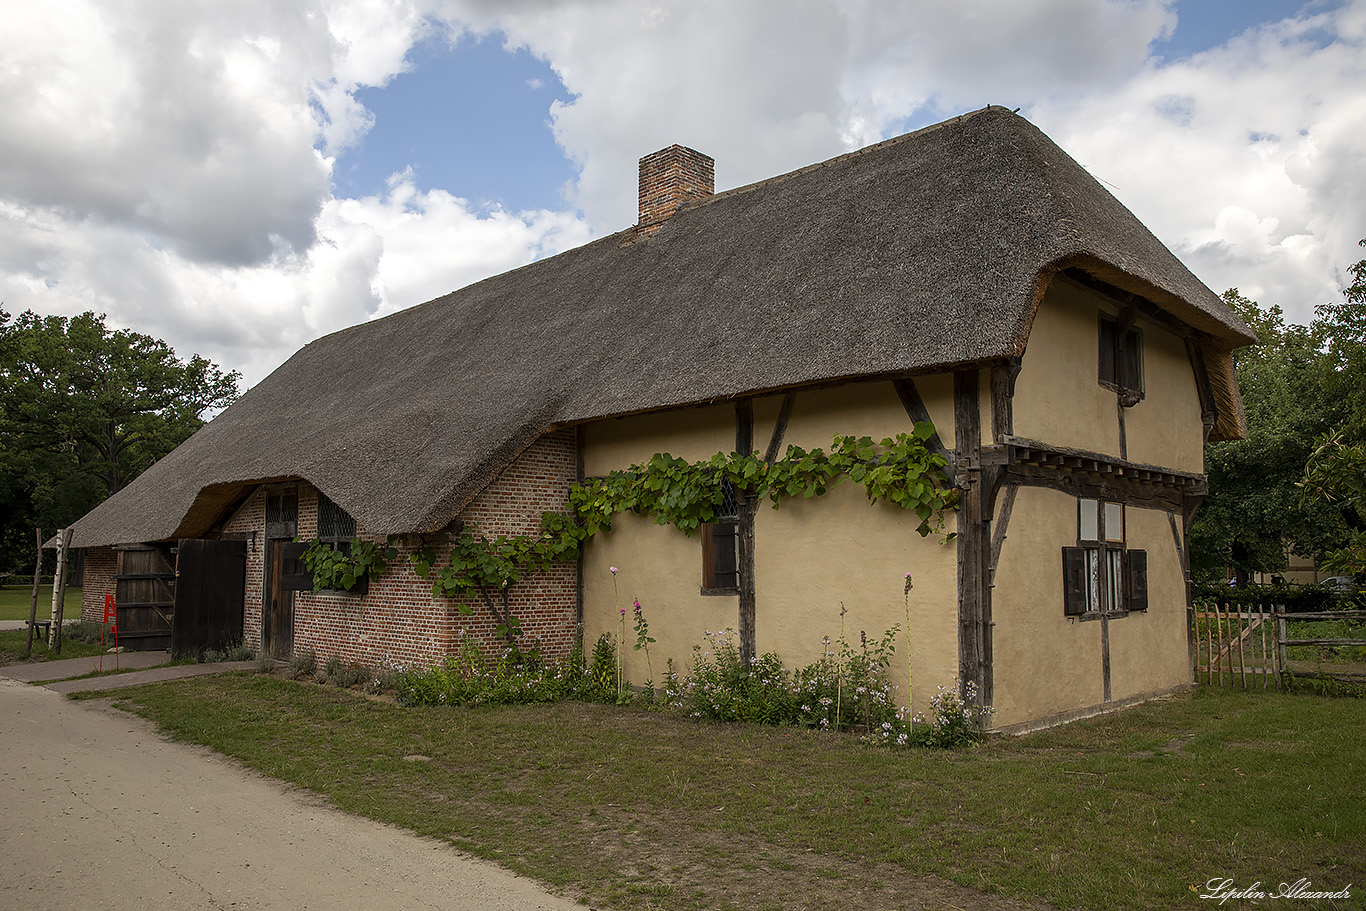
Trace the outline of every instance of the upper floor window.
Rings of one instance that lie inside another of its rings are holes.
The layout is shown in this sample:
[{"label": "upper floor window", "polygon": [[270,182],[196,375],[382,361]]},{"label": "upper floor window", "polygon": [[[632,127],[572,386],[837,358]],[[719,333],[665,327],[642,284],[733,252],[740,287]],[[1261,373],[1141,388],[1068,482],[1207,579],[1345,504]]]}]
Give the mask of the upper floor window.
[{"label": "upper floor window", "polygon": [[1142,332],[1130,324],[1124,326],[1115,318],[1102,313],[1099,318],[1098,380],[1101,385],[1139,398],[1143,396]]}]

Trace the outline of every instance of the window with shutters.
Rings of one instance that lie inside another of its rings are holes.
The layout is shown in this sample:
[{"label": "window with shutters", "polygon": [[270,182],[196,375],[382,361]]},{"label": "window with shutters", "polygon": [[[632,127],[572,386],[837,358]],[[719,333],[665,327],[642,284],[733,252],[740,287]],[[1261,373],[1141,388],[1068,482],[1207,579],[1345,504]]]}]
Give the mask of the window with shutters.
[{"label": "window with shutters", "polygon": [[1078,501],[1078,546],[1063,548],[1064,587],[1064,609],[1067,616],[1086,618],[1105,615],[1122,616],[1129,611],[1147,611],[1147,574],[1146,551],[1126,549],[1125,506],[1117,502],[1083,499]]},{"label": "window with shutters", "polygon": [[1143,386],[1142,334],[1140,330],[1105,314],[1100,314],[1099,322],[1098,380],[1101,385],[1121,393],[1143,398]]},{"label": "window with shutters", "polygon": [[725,498],[714,522],[703,524],[701,528],[702,552],[702,594],[729,595],[739,594],[740,585],[738,551],[739,536],[738,519],[738,504],[733,487],[726,481],[723,486]]}]

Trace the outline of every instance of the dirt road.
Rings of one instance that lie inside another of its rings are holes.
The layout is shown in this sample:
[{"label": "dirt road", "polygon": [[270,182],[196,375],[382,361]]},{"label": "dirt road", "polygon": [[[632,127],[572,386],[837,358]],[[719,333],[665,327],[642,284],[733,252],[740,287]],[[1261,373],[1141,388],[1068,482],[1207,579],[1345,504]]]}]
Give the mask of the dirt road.
[{"label": "dirt road", "polygon": [[246,771],[205,749],[162,741],[147,722],[99,703],[75,703],[52,691],[0,678],[0,907],[30,911],[82,909],[375,909],[492,909],[496,911],[582,911],[582,905],[546,893],[536,885],[438,842],[336,811],[314,797]]}]

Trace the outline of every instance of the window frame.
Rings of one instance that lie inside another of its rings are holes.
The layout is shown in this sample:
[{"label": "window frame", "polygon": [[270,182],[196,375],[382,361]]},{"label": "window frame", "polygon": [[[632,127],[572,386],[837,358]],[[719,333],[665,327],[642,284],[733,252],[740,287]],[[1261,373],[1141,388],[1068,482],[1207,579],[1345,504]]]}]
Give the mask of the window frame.
[{"label": "window frame", "polygon": [[1064,615],[1071,619],[1085,620],[1123,617],[1133,612],[1146,612],[1148,608],[1146,551],[1127,547],[1127,507],[1121,501],[1084,498],[1077,498],[1077,544],[1063,549],[1064,591]]},{"label": "window frame", "polygon": [[1122,395],[1134,395],[1139,401],[1145,397],[1145,389],[1143,331],[1131,320],[1101,312],[1098,315],[1098,359],[1097,376],[1099,385]]},{"label": "window frame", "polygon": [[724,498],[714,522],[700,524],[702,547],[702,576],[700,590],[701,595],[734,596],[740,595],[741,579],[741,569],[739,557],[739,509],[736,494],[729,481],[722,481]]}]

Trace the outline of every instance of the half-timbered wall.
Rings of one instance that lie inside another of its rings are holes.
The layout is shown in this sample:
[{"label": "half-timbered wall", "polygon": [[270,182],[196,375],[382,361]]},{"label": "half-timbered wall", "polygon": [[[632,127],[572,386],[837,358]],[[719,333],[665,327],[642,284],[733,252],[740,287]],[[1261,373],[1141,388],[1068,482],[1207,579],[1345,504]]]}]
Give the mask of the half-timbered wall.
[{"label": "half-timbered wall", "polygon": [[[846,481],[818,499],[790,501],[775,511],[769,502],[760,503],[754,517],[755,648],[758,653],[776,652],[789,667],[811,662],[823,652],[822,638],[839,639],[842,607],[845,638],[857,644],[861,630],[876,639],[894,625],[904,626],[904,573],[912,572],[912,652],[916,670],[915,709],[924,710],[936,684],[950,684],[958,670],[955,545],[917,535],[915,516],[888,504],[870,505],[861,488]],[[621,610],[625,608],[626,672],[638,684],[648,678],[644,653],[635,651],[630,612],[632,599],[639,598],[655,642],[649,655],[657,678],[671,657],[680,672],[691,666],[694,645],[705,645],[707,631],[739,630],[740,596],[701,594],[701,542],[670,527],[654,525],[650,519],[628,515],[614,521],[613,531],[590,540],[584,558],[584,632],[587,645],[603,633],[621,635]],[[736,403],[726,404],[597,422],[583,429],[585,474],[593,475],[639,463],[662,451],[694,462],[736,448]],[[910,429],[912,421],[892,382],[869,382],[795,393],[777,451],[780,456],[791,443],[806,449],[829,447],[835,434],[885,438]],[[951,447],[953,439],[952,379],[947,377],[921,377],[914,382],[930,416]],[[784,395],[754,399],[752,446],[762,454],[769,448],[783,408]],[[893,683],[906,693],[904,632],[891,668]],[[618,567],[615,593],[609,566]]]},{"label": "half-timbered wall", "polygon": [[[1022,487],[1018,492],[1000,554],[992,600],[993,640],[994,727],[1000,728],[1092,714],[1114,705],[1169,692],[1192,682],[1186,638],[1186,602],[1184,574],[1172,524],[1180,528],[1181,515],[1154,508],[1126,507],[1126,548],[1144,550],[1148,556],[1148,612],[1130,612],[1105,620],[1065,616],[1061,548],[1077,542],[1078,498],[1063,492],[1037,487]],[[1110,696],[1106,698],[1106,637],[1108,645]]]},{"label": "half-timbered wall", "polygon": [[1110,299],[1062,277],[1051,284],[1036,314],[1016,384],[1013,405],[1014,436],[1192,473],[1203,473],[1203,424],[1194,371],[1182,339],[1168,328],[1140,314],[1134,321],[1142,336],[1143,398],[1129,407],[1121,407],[1116,392],[1098,383],[1099,315],[1117,316],[1121,309]]}]

